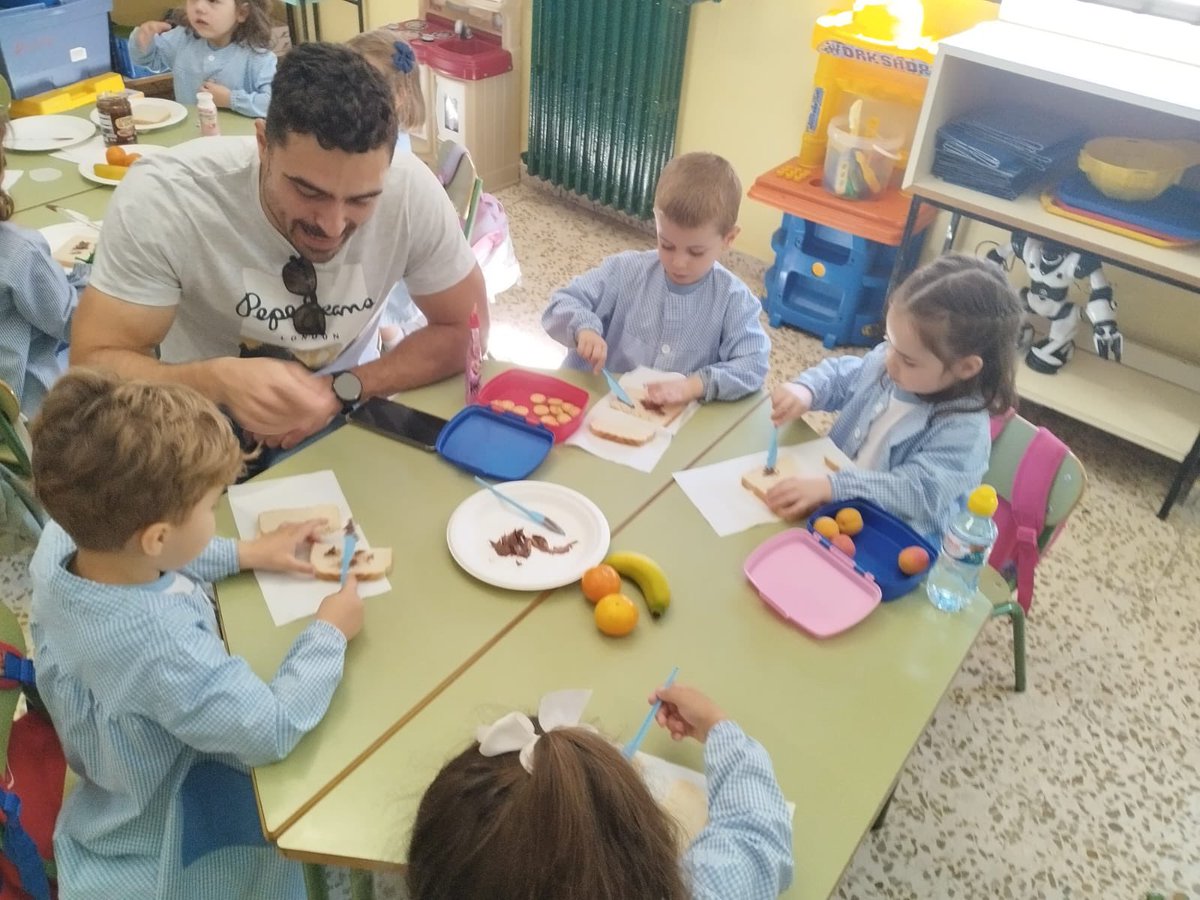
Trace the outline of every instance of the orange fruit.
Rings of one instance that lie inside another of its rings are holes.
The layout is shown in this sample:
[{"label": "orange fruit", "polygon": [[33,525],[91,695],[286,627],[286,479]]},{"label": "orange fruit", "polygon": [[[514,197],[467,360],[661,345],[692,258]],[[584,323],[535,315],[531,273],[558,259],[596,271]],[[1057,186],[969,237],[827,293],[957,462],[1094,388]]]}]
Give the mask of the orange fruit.
[{"label": "orange fruit", "polygon": [[119,144],[106,148],[105,155],[106,162],[110,165],[119,166],[128,165],[126,152]]},{"label": "orange fruit", "polygon": [[850,558],[854,557],[856,552],[856,548],[852,539],[847,534],[839,534],[830,539],[831,544]]},{"label": "orange fruit", "polygon": [[835,518],[837,524],[842,534],[850,536],[856,535],[862,531],[863,527],[863,519],[861,514],[857,509],[850,507],[845,507],[837,512]]},{"label": "orange fruit", "polygon": [[614,637],[622,637],[632,632],[637,623],[639,615],[637,607],[631,599],[622,594],[611,594],[602,598],[595,606],[594,617],[597,627],[603,634]]},{"label": "orange fruit", "polygon": [[621,589],[621,578],[619,574],[612,566],[602,564],[589,569],[584,574],[581,580],[581,587],[586,598],[593,604],[597,603],[603,598],[611,594],[619,594]]},{"label": "orange fruit", "polygon": [[925,571],[929,565],[929,555],[924,548],[915,545],[904,548],[898,555],[898,566],[905,575],[916,575]]},{"label": "orange fruit", "polygon": [[135,153],[127,153],[125,159],[124,165],[130,166],[134,163],[141,158],[141,154]]},{"label": "orange fruit", "polygon": [[813,530],[818,534],[828,539],[840,534],[841,530],[834,518],[827,516],[822,516],[813,521]]}]

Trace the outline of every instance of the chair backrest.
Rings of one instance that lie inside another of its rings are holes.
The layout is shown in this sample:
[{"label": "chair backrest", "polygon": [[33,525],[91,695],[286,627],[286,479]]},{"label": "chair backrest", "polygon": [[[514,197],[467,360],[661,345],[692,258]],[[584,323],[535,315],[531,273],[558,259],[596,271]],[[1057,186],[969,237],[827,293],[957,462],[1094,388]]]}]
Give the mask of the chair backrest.
[{"label": "chair backrest", "polygon": [[[1002,431],[993,441],[989,464],[984,480],[995,488],[1000,497],[1011,500],[1016,469],[1037,432],[1037,427],[1018,415],[1012,415]],[[1082,497],[1086,486],[1086,474],[1080,460],[1069,450],[1054,479],[1046,505],[1045,537],[1067,519]]]},{"label": "chair backrest", "polygon": [[999,533],[987,562],[1016,587],[1017,603],[1028,613],[1034,596],[1035,572],[1041,556],[1053,542],[1082,496],[1086,479],[1081,463],[1060,440],[1047,430],[1038,428],[1011,412],[1007,416],[994,418],[992,422],[993,446],[986,481],[994,486],[1002,499],[994,517]]}]

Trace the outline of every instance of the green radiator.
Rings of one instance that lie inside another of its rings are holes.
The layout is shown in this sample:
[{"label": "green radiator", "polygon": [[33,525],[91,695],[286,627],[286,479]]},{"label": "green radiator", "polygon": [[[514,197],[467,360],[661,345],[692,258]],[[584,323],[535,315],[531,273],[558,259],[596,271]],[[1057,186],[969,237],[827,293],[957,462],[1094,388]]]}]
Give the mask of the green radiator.
[{"label": "green radiator", "polygon": [[530,129],[525,160],[529,173],[618,210],[646,219],[652,216],[654,190],[660,170],[673,155],[690,10],[690,0],[534,0],[531,58]]}]

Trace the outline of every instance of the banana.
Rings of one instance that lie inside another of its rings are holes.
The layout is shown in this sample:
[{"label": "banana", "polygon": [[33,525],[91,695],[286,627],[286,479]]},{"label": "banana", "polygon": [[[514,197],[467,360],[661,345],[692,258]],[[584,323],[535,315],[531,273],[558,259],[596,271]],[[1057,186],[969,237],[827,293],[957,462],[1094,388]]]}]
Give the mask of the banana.
[{"label": "banana", "polygon": [[656,618],[662,615],[670,605],[670,587],[664,572],[656,562],[643,554],[631,552],[617,552],[609,555],[605,562],[622,575],[628,577],[637,584],[643,596],[649,612]]}]

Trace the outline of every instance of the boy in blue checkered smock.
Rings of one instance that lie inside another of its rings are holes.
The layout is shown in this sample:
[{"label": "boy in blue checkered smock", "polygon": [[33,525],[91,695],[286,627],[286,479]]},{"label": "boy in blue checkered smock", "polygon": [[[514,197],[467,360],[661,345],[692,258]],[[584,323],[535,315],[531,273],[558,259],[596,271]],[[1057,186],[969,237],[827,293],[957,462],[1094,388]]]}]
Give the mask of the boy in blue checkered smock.
[{"label": "boy in blue checkered smock", "polygon": [[712,153],[689,153],[673,159],[661,173],[654,200],[658,250],[618,253],[554,293],[541,321],[548,334],[570,349],[565,365],[598,373],[603,366],[622,374],[640,366],[684,374],[688,378],[647,384],[648,400],[660,404],[739,399],[761,388],[768,370],[770,343],[759,320],[761,305],[744,283],[716,261],[740,233],[736,224],[742,185],[728,161]]},{"label": "boy in blue checkered smock", "polygon": [[579,721],[591,691],[562,691],[543,696],[536,720],[515,711],[478,730],[474,742],[443,767],[423,796],[412,831],[408,855],[407,886],[411,900],[522,900],[553,897],[557,900],[773,900],[790,885],[794,869],[792,814],[777,782],[768,753],[698,689],[677,684],[657,691],[649,700],[662,699],[656,719],[678,741],[690,736],[703,744],[707,796],[689,781],[668,779],[659,804],[647,783],[665,780],[636,759],[631,763],[609,740]]},{"label": "boy in blue checkered smock", "polygon": [[322,527],[316,522],[292,525],[247,542],[214,537],[216,502],[243,465],[228,419],[209,401],[185,386],[119,381],[107,374],[74,369],[55,384],[32,427],[35,488],[52,521],[45,529],[31,565],[34,589],[31,619],[38,687],[78,782],[65,799],[53,837],[61,900],[215,900],[305,897],[301,866],[285,859],[262,838],[247,768],[280,760],[323,718],[341,678],[346,645],[362,625],[362,606],[353,580],[323,602],[314,620],[300,633],[269,683],[260,679],[243,659],[228,655],[204,586],[250,568],[312,574],[295,552]]}]

